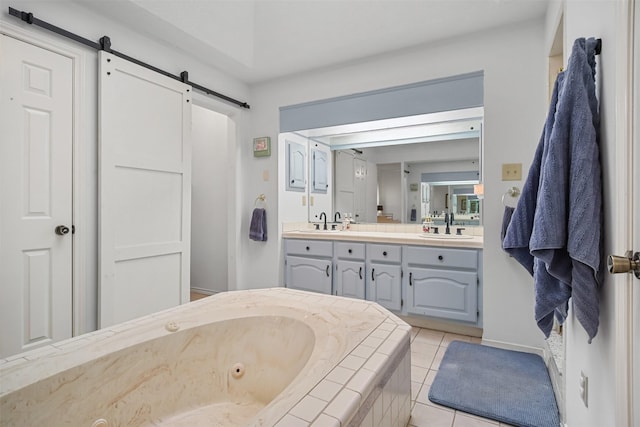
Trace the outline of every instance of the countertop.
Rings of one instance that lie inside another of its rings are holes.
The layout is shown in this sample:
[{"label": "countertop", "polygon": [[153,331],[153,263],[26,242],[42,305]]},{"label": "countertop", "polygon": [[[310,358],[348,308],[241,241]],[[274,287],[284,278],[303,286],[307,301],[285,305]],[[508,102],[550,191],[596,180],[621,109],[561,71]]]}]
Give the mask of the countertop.
[{"label": "countertop", "polygon": [[483,249],[483,236],[478,236],[464,235],[461,237],[454,235],[440,235],[416,233],[382,232],[360,231],[328,231],[298,230],[296,231],[287,231],[282,233],[282,238],[293,239],[312,239],[317,240],[350,241],[380,243],[387,243],[428,246]]}]

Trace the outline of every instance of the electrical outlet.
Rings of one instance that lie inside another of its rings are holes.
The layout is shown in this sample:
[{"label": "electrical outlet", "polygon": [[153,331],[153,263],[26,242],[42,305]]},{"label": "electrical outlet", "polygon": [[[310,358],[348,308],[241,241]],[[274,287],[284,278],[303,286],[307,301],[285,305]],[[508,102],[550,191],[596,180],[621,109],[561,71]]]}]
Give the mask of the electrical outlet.
[{"label": "electrical outlet", "polygon": [[579,389],[581,398],[586,408],[587,406],[588,408],[588,377],[581,370],[580,376],[580,380]]},{"label": "electrical outlet", "polygon": [[522,179],[522,163],[508,163],[510,164],[504,163],[506,164],[502,164],[502,181],[518,181]]}]

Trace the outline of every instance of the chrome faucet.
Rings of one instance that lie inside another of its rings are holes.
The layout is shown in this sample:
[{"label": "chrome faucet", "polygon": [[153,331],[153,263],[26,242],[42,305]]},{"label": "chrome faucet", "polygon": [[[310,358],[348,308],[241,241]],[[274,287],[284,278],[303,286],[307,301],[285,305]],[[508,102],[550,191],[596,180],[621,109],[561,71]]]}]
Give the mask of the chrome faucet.
[{"label": "chrome faucet", "polygon": [[337,210],[334,215],[334,222],[336,223],[338,222],[337,219],[342,217],[341,216],[340,214]]},{"label": "chrome faucet", "polygon": [[327,231],[327,217],[325,212],[322,212],[319,217],[319,218],[321,221],[324,215],[324,223],[323,230]]}]

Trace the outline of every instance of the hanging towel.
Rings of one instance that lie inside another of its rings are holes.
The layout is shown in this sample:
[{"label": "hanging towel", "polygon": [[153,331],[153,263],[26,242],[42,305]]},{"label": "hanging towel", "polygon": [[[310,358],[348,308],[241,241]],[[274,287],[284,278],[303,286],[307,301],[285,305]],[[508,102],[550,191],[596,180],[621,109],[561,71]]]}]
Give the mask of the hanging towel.
[{"label": "hanging towel", "polygon": [[554,314],[561,322],[566,318],[568,301],[570,297],[576,317],[588,334],[590,342],[597,333],[599,312],[598,290],[603,279],[602,188],[599,152],[599,118],[595,87],[595,39],[580,39],[575,41],[567,69],[558,75],[542,136],[520,198],[506,232],[502,247],[517,260],[534,276],[535,294],[535,319],[547,338],[552,328]]},{"label": "hanging towel", "polygon": [[505,238],[507,228],[510,222],[514,211],[516,209],[510,206],[505,206],[504,212],[503,213],[503,217],[501,231],[501,242],[503,242]]},{"label": "hanging towel", "polygon": [[266,214],[266,210],[262,208],[255,208],[253,211],[250,227],[249,237],[253,240],[258,241],[267,241],[267,229]]}]

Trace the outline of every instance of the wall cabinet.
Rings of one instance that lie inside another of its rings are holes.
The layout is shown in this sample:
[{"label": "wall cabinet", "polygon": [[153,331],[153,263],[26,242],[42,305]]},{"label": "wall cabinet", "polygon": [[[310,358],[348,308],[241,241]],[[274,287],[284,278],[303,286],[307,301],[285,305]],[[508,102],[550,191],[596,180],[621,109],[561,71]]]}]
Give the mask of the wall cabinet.
[{"label": "wall cabinet", "polygon": [[373,301],[390,310],[397,311],[401,311],[403,303],[402,296],[402,272],[401,259],[402,247],[397,245],[371,244],[366,244],[367,283],[366,292],[367,299]]},{"label": "wall cabinet", "polygon": [[477,323],[479,314],[478,305],[478,290],[479,286],[478,265],[478,252],[474,250],[458,249],[408,247],[405,256],[407,267],[407,313],[416,314],[468,322]]},{"label": "wall cabinet", "polygon": [[290,141],[286,141],[287,153],[286,177],[287,181],[287,190],[292,191],[306,191],[306,148],[301,144]]},{"label": "wall cabinet", "polygon": [[334,294],[337,295],[361,299],[365,299],[365,278],[366,274],[365,255],[365,244],[361,243],[343,242],[335,242],[334,250],[335,254],[334,264],[336,268]]},{"label": "wall cabinet", "polygon": [[332,265],[333,243],[326,241],[304,240],[285,240],[285,285],[289,288],[328,294],[332,294]]}]

